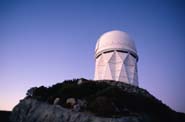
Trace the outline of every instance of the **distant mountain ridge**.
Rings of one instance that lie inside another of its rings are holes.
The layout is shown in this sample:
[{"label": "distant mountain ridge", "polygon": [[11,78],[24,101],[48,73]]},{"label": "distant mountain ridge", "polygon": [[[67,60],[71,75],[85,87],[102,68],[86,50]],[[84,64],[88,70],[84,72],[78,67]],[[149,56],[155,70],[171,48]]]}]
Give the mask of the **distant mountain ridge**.
[{"label": "distant mountain ridge", "polygon": [[9,122],[9,118],[11,114],[11,111],[6,111],[0,110],[0,122]]},{"label": "distant mountain ridge", "polygon": [[18,105],[14,107],[11,117],[11,122],[109,122],[107,121],[116,122],[166,122],[164,121],[173,122],[183,122],[185,119],[185,114],[181,113],[177,113],[157,99],[144,89],[121,82],[115,81],[105,80],[99,81],[87,80],[82,78],[78,79],[69,80],[59,83],[47,88],[43,86],[39,87],[34,87],[28,90],[27,95]]}]

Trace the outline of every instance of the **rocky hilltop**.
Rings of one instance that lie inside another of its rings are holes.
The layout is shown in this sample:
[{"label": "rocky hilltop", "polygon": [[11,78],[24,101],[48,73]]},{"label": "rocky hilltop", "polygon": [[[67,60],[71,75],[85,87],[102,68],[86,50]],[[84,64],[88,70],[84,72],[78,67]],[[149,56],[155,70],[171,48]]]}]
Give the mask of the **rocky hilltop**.
[{"label": "rocky hilltop", "polygon": [[75,79],[66,81],[59,83],[47,88],[43,86],[39,87],[34,87],[28,90],[27,95],[18,105],[14,107],[12,114],[10,118],[11,122],[166,122],[164,121],[173,122],[185,122],[185,115],[174,111],[157,99],[144,89],[121,82],[109,81],[96,81],[88,80],[81,78],[83,79]]}]

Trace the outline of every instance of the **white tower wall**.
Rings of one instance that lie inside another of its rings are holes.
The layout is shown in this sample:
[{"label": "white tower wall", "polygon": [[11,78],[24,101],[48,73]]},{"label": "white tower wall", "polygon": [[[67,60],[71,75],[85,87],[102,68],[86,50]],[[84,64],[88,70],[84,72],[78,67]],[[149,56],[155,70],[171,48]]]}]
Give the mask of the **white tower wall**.
[{"label": "white tower wall", "polygon": [[112,80],[119,81],[138,86],[137,64],[138,58],[136,50],[134,43],[128,35],[127,33],[119,31],[112,31],[104,34],[100,37],[97,43],[95,51],[96,54],[95,55],[96,60],[95,67],[95,75],[94,79],[97,80]]}]

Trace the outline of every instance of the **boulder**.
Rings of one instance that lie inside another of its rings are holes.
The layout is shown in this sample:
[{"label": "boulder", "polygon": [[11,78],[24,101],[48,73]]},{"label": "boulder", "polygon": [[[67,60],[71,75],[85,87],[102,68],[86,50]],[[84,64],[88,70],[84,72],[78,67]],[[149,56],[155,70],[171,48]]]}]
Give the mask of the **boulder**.
[{"label": "boulder", "polygon": [[79,85],[87,82],[89,81],[83,78],[80,78],[77,83]]},{"label": "boulder", "polygon": [[67,98],[66,100],[66,104],[70,104],[68,105],[73,106],[77,103],[76,102],[75,98]]},{"label": "boulder", "polygon": [[78,103],[81,108],[86,108],[87,106],[87,104],[86,100],[77,99],[77,105]]},{"label": "boulder", "polygon": [[54,102],[52,103],[55,105],[59,104],[60,100],[60,98],[55,98]]}]

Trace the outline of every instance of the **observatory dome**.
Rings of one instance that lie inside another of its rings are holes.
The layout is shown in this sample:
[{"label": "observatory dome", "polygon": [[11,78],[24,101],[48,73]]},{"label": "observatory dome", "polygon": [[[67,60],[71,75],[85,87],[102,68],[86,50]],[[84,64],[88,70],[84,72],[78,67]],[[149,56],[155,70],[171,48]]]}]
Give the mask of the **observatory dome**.
[{"label": "observatory dome", "polygon": [[134,42],[129,35],[125,32],[124,32],[117,30],[112,30],[114,31],[110,31],[105,33],[98,39],[95,50],[96,56],[96,57],[102,53],[105,52],[113,50],[116,50],[125,51],[130,53],[136,57],[138,57],[137,54],[136,48]]}]

